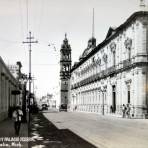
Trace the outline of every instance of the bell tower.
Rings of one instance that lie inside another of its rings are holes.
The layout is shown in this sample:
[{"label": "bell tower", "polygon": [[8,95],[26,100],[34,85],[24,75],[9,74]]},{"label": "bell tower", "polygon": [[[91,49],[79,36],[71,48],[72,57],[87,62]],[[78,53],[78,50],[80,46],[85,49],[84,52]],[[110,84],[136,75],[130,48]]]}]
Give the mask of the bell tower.
[{"label": "bell tower", "polygon": [[68,94],[69,82],[70,78],[71,62],[71,48],[68,42],[67,35],[66,33],[65,35],[65,39],[63,40],[63,44],[61,45],[60,56],[60,73],[61,87],[61,91],[60,89],[61,93],[60,98],[61,100],[61,104],[68,104]]}]

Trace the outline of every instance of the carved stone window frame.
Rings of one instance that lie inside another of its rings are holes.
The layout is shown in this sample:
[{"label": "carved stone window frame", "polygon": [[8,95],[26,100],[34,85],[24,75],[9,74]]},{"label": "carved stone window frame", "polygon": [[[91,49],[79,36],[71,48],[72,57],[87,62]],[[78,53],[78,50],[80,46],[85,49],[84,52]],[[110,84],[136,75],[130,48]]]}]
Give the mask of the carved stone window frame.
[{"label": "carved stone window frame", "polygon": [[124,43],[125,48],[128,50],[128,59],[130,60],[131,59],[131,55],[132,43],[132,39],[128,37],[127,37]]},{"label": "carved stone window frame", "polygon": [[128,90],[130,90],[132,81],[131,79],[127,80],[126,79],[125,83],[127,87]]},{"label": "carved stone window frame", "polygon": [[113,41],[110,45],[111,52],[116,52],[116,43],[114,42]]},{"label": "carved stone window frame", "polygon": [[132,39],[128,37],[127,37],[124,43],[125,48],[129,50],[132,48]]},{"label": "carved stone window frame", "polygon": [[106,53],[105,52],[103,56],[103,60],[106,64],[108,60],[108,57]]},{"label": "carved stone window frame", "polygon": [[101,65],[101,58],[98,58],[97,60],[97,64],[100,65]]},{"label": "carved stone window frame", "polygon": [[116,58],[115,60],[116,56],[115,53],[116,55],[116,43],[114,42],[113,41],[110,45],[111,52],[112,52],[113,63],[114,67],[116,63]]}]

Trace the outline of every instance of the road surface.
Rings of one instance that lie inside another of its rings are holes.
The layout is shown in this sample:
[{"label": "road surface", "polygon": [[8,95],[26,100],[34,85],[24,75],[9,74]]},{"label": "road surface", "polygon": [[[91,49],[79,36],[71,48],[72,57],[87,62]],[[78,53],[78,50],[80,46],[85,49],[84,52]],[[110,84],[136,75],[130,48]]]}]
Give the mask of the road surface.
[{"label": "road surface", "polygon": [[59,129],[68,129],[77,134],[84,139],[91,143],[97,147],[102,148],[148,148],[148,120],[146,119],[125,119],[117,117],[109,116],[103,116],[95,114],[87,113],[82,113],[62,112],[54,112],[48,113],[48,112],[43,115],[49,120]]}]

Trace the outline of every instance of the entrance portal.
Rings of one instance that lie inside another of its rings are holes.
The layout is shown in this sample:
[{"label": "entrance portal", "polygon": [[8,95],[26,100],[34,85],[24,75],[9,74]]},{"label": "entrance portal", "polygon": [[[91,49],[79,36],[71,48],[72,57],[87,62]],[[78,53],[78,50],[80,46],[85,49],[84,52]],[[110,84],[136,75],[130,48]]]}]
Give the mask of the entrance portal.
[{"label": "entrance portal", "polygon": [[128,102],[130,105],[130,90],[128,90]]},{"label": "entrance portal", "polygon": [[112,87],[112,112],[115,113],[116,111],[116,86],[114,84]]}]

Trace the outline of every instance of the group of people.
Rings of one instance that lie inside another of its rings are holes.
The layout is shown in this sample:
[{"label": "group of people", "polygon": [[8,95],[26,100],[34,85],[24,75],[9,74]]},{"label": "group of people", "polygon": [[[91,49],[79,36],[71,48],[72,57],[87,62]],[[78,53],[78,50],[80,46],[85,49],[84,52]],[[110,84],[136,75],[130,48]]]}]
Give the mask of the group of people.
[{"label": "group of people", "polygon": [[123,115],[122,113],[124,119],[126,117],[127,118],[131,118],[131,114],[133,117],[133,113],[132,115],[131,112],[132,108],[130,103],[126,104],[128,105],[123,104],[122,107],[122,111]]}]

